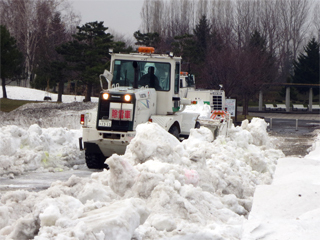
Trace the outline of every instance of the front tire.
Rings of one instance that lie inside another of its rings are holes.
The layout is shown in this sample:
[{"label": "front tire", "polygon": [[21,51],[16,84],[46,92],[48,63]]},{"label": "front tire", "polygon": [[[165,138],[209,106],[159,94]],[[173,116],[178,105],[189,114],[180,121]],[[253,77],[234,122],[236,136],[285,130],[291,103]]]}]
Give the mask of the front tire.
[{"label": "front tire", "polygon": [[85,156],[86,164],[89,169],[102,169],[104,168],[109,169],[109,166],[103,162],[107,159],[101,154],[95,153],[87,153],[86,151]]},{"label": "front tire", "polygon": [[178,127],[176,125],[172,125],[169,130],[168,132],[174,136],[179,140],[179,133],[180,135]]}]

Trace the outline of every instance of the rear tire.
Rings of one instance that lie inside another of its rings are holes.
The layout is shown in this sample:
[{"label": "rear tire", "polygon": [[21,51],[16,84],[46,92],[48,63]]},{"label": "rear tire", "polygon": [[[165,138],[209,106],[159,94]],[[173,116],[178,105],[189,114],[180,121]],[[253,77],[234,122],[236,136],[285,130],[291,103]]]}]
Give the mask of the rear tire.
[{"label": "rear tire", "polygon": [[168,132],[174,136],[179,140],[179,130],[177,126],[176,125],[172,125],[169,130]]},{"label": "rear tire", "polygon": [[85,156],[86,164],[89,169],[102,169],[104,168],[109,169],[109,166],[103,162],[107,159],[101,154],[95,153],[87,153],[86,151]]},{"label": "rear tire", "polygon": [[197,129],[201,128],[200,127],[200,123],[197,121],[196,120],[195,127]]}]

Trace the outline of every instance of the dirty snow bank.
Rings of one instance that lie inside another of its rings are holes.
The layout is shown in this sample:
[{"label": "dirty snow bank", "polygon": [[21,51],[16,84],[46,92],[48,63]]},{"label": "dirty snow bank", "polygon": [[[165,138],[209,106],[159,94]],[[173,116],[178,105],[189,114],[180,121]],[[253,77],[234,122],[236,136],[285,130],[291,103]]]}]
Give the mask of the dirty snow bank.
[{"label": "dirty snow bank", "polygon": [[[0,214],[2,218],[0,225],[0,235],[5,239],[17,238],[24,239],[32,238],[40,240],[49,239],[181,239],[241,239],[243,223],[251,208],[253,192],[258,184],[268,184],[272,181],[277,159],[284,156],[282,152],[273,148],[266,132],[266,124],[264,120],[255,118],[251,123],[246,121],[239,127],[232,127],[228,138],[220,137],[212,142],[213,138],[211,131],[204,127],[192,130],[189,140],[179,141],[155,123],[148,123],[139,125],[135,136],[124,155],[114,155],[106,160],[111,170],[92,174],[90,180],[73,176],[66,182],[54,182],[49,189],[37,193],[24,191],[8,192],[1,196]],[[28,149],[41,160],[46,147],[58,145],[61,153],[65,138],[75,139],[80,132],[63,129],[54,137],[49,132],[54,130],[42,129],[35,125],[25,132],[16,126],[0,131],[21,140],[13,142],[13,146],[20,146],[21,142],[28,142]],[[38,166],[35,162],[36,157],[29,161],[30,166]],[[41,136],[45,143],[39,147]],[[23,150],[11,149],[11,153]],[[2,158],[10,159],[9,154]],[[28,136],[25,141],[23,136]]]},{"label": "dirty snow bank", "polygon": [[58,171],[65,170],[78,164],[84,164],[84,160],[83,153],[79,151],[78,140],[81,134],[80,130],[75,130],[64,128],[40,128],[36,123],[27,129],[22,128],[15,125],[9,125],[0,128],[0,176],[9,176],[18,175],[28,171]]}]

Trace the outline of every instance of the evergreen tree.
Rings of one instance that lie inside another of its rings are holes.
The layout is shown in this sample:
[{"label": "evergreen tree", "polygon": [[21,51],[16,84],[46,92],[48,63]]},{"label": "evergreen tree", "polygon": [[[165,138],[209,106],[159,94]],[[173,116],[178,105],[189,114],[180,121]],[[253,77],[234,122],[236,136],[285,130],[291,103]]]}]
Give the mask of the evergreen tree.
[{"label": "evergreen tree", "polygon": [[10,34],[6,27],[2,25],[0,25],[0,41],[1,45],[0,48],[1,52],[0,54],[1,58],[0,75],[2,82],[2,84],[3,98],[7,98],[6,87],[6,80],[11,77],[11,80],[22,73],[22,69],[23,55],[18,49],[16,45],[16,41]]},{"label": "evergreen tree", "polygon": [[204,61],[209,45],[210,40],[211,36],[211,27],[205,15],[204,15],[200,18],[199,22],[194,30],[194,34],[196,41],[196,45],[197,53],[196,57],[198,61]]},{"label": "evergreen tree", "polygon": [[57,50],[57,52],[65,56],[65,58],[69,65],[69,69],[70,69],[78,73],[78,77],[81,82],[86,85],[86,92],[85,101],[91,101],[91,95],[93,84],[98,83],[98,76],[104,71],[106,64],[109,60],[108,53],[109,48],[113,47],[113,37],[110,33],[106,33],[107,27],[104,27],[103,22],[90,22],[80,27],[77,27],[78,31],[77,33],[73,35],[74,40],[61,45]]},{"label": "evergreen tree", "polygon": [[133,48],[134,47],[130,46],[127,47],[125,42],[117,41],[119,42],[113,42],[113,51],[116,52],[128,53],[133,52]]},{"label": "evergreen tree", "polygon": [[246,48],[240,52],[239,57],[237,75],[239,83],[238,91],[238,95],[242,98],[243,104],[243,115],[247,116],[248,112],[248,108],[249,100],[251,100],[255,94],[261,90],[265,87],[265,83],[269,83],[275,79],[277,70],[275,65],[275,61],[271,53],[268,52],[266,46],[266,40],[258,31],[254,31],[251,35]]},{"label": "evergreen tree", "polygon": [[50,77],[52,82],[57,83],[58,83],[58,95],[57,102],[62,102],[62,95],[64,92],[64,84],[66,81],[68,75],[69,77],[67,70],[67,63],[63,61],[51,61],[50,64]]},{"label": "evergreen tree", "polygon": [[[320,79],[319,72],[319,60],[320,56],[319,51],[319,43],[316,42],[315,38],[312,38],[309,42],[304,48],[305,53],[301,53],[296,61],[294,61],[294,73],[291,77],[293,83],[310,84],[319,84]],[[299,91],[302,92],[308,91],[308,88],[298,88]],[[318,88],[316,92],[315,90],[315,94],[319,94],[319,90]]]},{"label": "evergreen tree", "polygon": [[266,51],[266,42],[265,37],[264,39],[256,29],[251,36],[250,40],[249,41],[249,49],[255,49],[261,52],[261,53],[265,53]]},{"label": "evergreen tree", "polygon": [[[182,70],[184,71],[188,71],[190,74],[191,68],[196,62],[196,57],[197,53],[196,42],[194,36],[190,34],[186,34],[182,36],[177,36],[174,38],[174,42],[172,43],[174,54],[178,56],[182,56],[182,61],[183,59],[182,66]],[[187,64],[187,67],[184,67],[185,63]]]},{"label": "evergreen tree", "polygon": [[[175,55],[180,55],[184,61],[182,66],[184,70],[191,73],[191,67],[193,72],[197,76],[201,76],[201,68],[211,45],[211,44],[215,39],[213,35],[211,35],[211,27],[205,15],[203,15],[199,20],[199,22],[193,31],[194,34],[185,34],[180,36],[176,36],[172,44]],[[184,66],[186,62],[186,68]]]},{"label": "evergreen tree", "polygon": [[276,61],[276,60],[272,53],[270,53],[267,49],[267,43],[265,38],[256,30],[255,30],[251,36],[250,40],[249,41],[249,47],[248,52],[250,53],[248,54],[253,53],[255,58],[252,59],[253,62],[257,62],[261,63],[259,71],[260,76],[263,83],[268,83],[272,82],[276,78],[277,72],[276,65],[275,67]]},{"label": "evergreen tree", "polygon": [[134,36],[137,41],[135,44],[138,45],[142,45],[144,46],[157,48],[157,47],[160,42],[160,37],[158,33],[157,32],[151,33],[146,33],[144,34],[139,31],[136,31],[134,34]]}]

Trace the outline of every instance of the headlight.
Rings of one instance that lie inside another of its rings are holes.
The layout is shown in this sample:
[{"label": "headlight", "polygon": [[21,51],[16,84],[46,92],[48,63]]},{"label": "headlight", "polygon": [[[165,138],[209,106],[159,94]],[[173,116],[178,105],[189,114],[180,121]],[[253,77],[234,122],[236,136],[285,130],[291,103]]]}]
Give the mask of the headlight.
[{"label": "headlight", "polygon": [[102,96],[103,99],[106,100],[109,98],[109,94],[107,93],[103,93]]},{"label": "headlight", "polygon": [[129,102],[131,100],[131,96],[127,94],[124,96],[125,101]]}]

